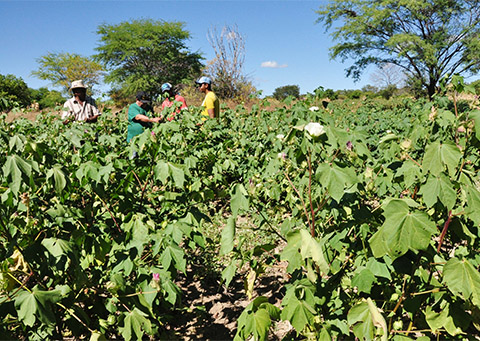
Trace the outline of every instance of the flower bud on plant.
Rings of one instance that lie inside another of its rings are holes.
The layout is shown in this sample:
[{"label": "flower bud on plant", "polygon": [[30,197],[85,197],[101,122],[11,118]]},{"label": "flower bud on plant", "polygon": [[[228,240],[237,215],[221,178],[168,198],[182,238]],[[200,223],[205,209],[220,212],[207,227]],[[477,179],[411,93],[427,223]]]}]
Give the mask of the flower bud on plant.
[{"label": "flower bud on plant", "polygon": [[350,142],[352,141],[348,141],[346,144],[346,146],[347,150],[352,151],[353,147],[352,143]]},{"label": "flower bud on plant", "polygon": [[411,140],[407,139],[403,141],[402,141],[400,145],[401,149],[405,150],[409,150],[410,149],[412,144]]},{"label": "flower bud on plant", "polygon": [[155,289],[158,290],[162,289],[161,288],[160,283],[160,278],[158,273],[153,273],[152,276],[152,281],[150,282],[150,286]]},{"label": "flower bud on plant", "polygon": [[325,133],[325,131],[324,126],[316,122],[311,122],[307,124],[304,129],[313,137],[318,137]]}]

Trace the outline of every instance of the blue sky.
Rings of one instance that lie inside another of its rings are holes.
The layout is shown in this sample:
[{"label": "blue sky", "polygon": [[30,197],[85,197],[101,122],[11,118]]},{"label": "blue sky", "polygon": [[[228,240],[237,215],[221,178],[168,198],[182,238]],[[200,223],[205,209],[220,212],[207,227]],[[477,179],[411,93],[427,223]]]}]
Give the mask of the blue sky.
[{"label": "blue sky", "polygon": [[344,69],[350,65],[330,60],[329,48],[334,44],[322,25],[316,23],[317,16],[315,12],[324,1],[306,1],[300,0],[280,1],[126,1],[45,1],[0,0],[0,74],[12,74],[23,79],[30,88],[48,87],[53,88],[50,83],[31,76],[31,72],[39,67],[36,59],[50,52],[66,52],[89,56],[93,55],[99,43],[99,37],[95,32],[101,23],[114,24],[134,19],[148,19],[183,22],[193,38],[186,42],[191,51],[202,53],[206,61],[213,59],[214,53],[207,39],[208,30],[214,27],[220,28],[226,25],[237,25],[239,33],[245,37],[246,51],[244,71],[251,79],[254,85],[266,95],[271,95],[275,88],[286,85],[299,85],[301,93],[311,92],[319,86],[336,90],[345,89],[359,89],[371,82],[368,72],[376,71],[370,68],[357,83],[346,77]]}]

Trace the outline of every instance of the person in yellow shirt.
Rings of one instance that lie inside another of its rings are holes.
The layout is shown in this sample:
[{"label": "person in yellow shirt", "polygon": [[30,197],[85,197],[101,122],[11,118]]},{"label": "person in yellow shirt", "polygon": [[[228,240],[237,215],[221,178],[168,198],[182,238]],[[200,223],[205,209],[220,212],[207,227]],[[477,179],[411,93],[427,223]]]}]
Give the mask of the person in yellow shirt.
[{"label": "person in yellow shirt", "polygon": [[201,105],[205,108],[202,114],[208,117],[213,118],[219,118],[220,112],[220,104],[218,98],[212,90],[211,85],[212,87],[212,82],[209,77],[201,76],[196,82],[197,85],[200,91],[206,95],[204,100]]}]

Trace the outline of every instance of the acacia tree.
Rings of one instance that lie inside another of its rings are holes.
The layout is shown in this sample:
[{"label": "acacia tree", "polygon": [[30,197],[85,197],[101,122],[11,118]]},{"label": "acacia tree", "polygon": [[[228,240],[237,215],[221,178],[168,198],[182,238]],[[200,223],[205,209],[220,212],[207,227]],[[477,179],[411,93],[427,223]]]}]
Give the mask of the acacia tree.
[{"label": "acacia tree", "polygon": [[93,92],[93,88],[100,83],[103,72],[103,67],[89,57],[84,57],[78,54],[64,53],[55,53],[51,52],[37,59],[39,66],[38,70],[32,72],[33,75],[40,79],[50,81],[53,85],[61,88],[63,93],[67,94],[73,80],[83,80],[89,87],[89,91]]},{"label": "acacia tree", "polygon": [[325,23],[327,31],[335,26],[332,36],[339,43],[330,48],[332,58],[353,59],[354,64],[346,69],[346,75],[358,80],[363,70],[370,64],[381,65],[389,62],[402,68],[409,78],[415,78],[426,90],[430,98],[437,92],[439,80],[443,78],[448,81],[454,74],[470,74],[480,70],[480,2],[476,0],[412,0],[404,1],[382,0],[333,0],[318,9],[319,21]]},{"label": "acacia tree", "polygon": [[179,84],[183,82],[193,80],[200,72],[202,65],[200,61],[203,57],[198,53],[191,53],[185,43],[190,37],[190,33],[184,29],[184,23],[176,22],[155,21],[147,19],[119,23],[115,25],[103,24],[98,27],[97,32],[100,36],[100,45],[95,49],[99,52],[94,58],[105,66],[108,72],[105,81],[113,85],[115,92],[120,93],[127,97],[139,90],[145,91],[155,95],[161,93],[161,84],[167,82],[174,84]]},{"label": "acacia tree", "polygon": [[219,33],[215,26],[208,31],[207,38],[215,53],[215,58],[209,62],[206,68],[206,73],[212,77],[215,81],[215,91],[220,97],[225,98],[246,97],[256,91],[248,78],[244,73],[243,69],[245,58],[245,39],[238,31],[237,25],[231,26],[224,26]]}]

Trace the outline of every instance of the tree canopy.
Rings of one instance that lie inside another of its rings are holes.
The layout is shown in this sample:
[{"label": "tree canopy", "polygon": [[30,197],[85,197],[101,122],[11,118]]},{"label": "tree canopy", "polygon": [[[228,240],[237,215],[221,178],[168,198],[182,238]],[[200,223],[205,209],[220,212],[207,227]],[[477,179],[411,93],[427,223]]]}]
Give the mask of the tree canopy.
[{"label": "tree canopy", "polygon": [[37,59],[40,68],[37,71],[33,71],[32,74],[40,79],[51,81],[53,85],[61,88],[63,93],[67,94],[72,82],[76,80],[83,80],[85,84],[89,86],[89,91],[93,91],[94,87],[100,83],[103,71],[103,67],[89,57],[85,57],[78,54],[66,53],[55,53],[51,52]]},{"label": "tree canopy", "polygon": [[29,89],[27,85],[22,78],[18,78],[12,74],[4,75],[0,75],[0,110],[9,110],[17,106],[23,107],[27,106],[31,103],[31,99]]},{"label": "tree canopy", "polygon": [[298,98],[300,95],[300,89],[298,85],[287,85],[285,86],[279,87],[274,90],[273,94],[272,94],[274,98],[278,100],[282,100],[289,96],[294,96],[292,97]]},{"label": "tree canopy", "polygon": [[379,65],[390,63],[403,68],[409,78],[414,78],[426,89],[430,98],[438,89],[438,83],[444,77],[447,81],[455,74],[468,75],[477,72],[480,68],[480,2],[476,0],[396,0],[333,0],[318,9],[319,21],[326,24],[327,30],[335,27],[332,35],[337,44],[330,48],[332,58],[353,59],[354,64],[346,69],[346,75],[358,80],[366,67],[371,64]]},{"label": "tree canopy", "polygon": [[199,75],[202,66],[201,62],[202,56],[198,53],[191,53],[185,43],[190,37],[190,33],[184,29],[184,23],[178,22],[155,21],[147,19],[124,22],[115,25],[103,24],[98,27],[97,32],[100,36],[100,45],[95,49],[99,52],[94,58],[105,66],[108,72],[105,81],[113,85],[114,91],[120,91],[126,96],[132,95],[140,89],[155,95],[160,93],[161,84],[166,82],[177,84],[192,80]]}]

